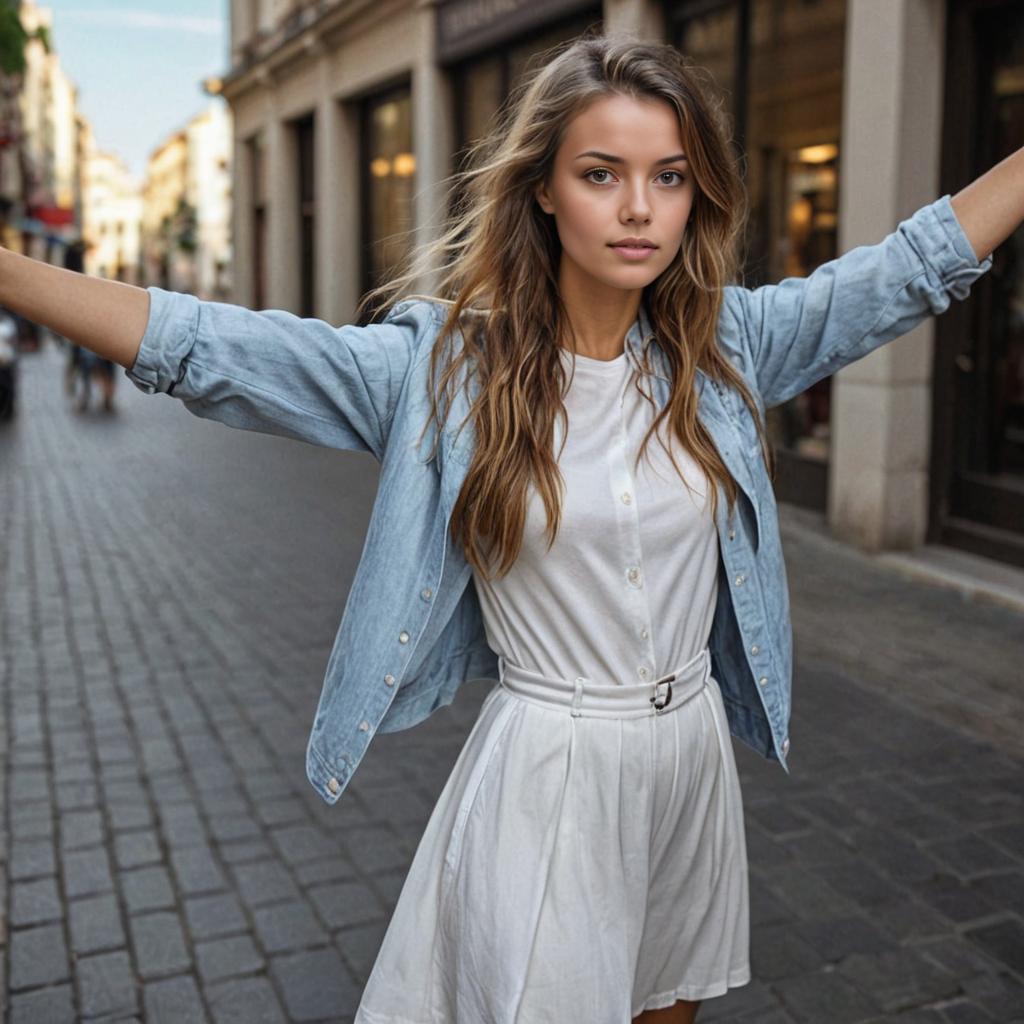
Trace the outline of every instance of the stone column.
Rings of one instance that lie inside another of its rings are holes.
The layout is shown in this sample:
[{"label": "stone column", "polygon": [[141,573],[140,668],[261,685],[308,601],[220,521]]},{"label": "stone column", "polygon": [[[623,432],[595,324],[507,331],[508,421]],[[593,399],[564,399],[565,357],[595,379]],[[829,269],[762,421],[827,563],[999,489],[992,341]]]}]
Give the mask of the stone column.
[{"label": "stone column", "polygon": [[[879,241],[918,208],[938,198],[944,57],[944,5],[942,0],[849,0],[845,48],[845,73],[840,168],[839,252]],[[934,323],[931,317],[913,331],[839,371],[832,379],[832,447],[829,480],[828,523],[837,536],[867,551],[915,547],[924,541],[928,509],[928,476]]]},{"label": "stone column", "polygon": [[[435,33],[436,5],[434,0],[419,0],[415,9],[416,24],[416,48],[412,77],[412,120],[413,152],[415,157],[414,214],[416,244],[439,237],[444,228],[444,194],[449,184],[445,180],[452,170],[452,158],[456,143],[450,82],[447,72],[435,64]],[[438,275],[436,266],[420,267],[420,274],[412,290],[434,294]]]}]

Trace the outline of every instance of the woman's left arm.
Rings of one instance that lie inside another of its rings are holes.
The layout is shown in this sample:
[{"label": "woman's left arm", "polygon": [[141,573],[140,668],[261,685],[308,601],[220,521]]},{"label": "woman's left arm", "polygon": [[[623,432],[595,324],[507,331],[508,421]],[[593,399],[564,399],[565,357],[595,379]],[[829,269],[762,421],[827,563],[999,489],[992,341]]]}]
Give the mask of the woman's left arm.
[{"label": "woman's left arm", "polygon": [[954,211],[979,260],[988,256],[1024,222],[1024,148],[1023,146],[950,198]]}]

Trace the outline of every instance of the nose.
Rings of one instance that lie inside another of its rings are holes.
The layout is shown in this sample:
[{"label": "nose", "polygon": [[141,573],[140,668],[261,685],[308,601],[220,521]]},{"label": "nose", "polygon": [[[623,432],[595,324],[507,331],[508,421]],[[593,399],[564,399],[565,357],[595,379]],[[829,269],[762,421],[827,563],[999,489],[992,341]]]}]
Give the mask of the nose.
[{"label": "nose", "polygon": [[645,181],[637,180],[627,191],[622,213],[624,223],[636,222],[641,223],[649,222],[651,215],[650,203],[647,192],[647,185]]}]

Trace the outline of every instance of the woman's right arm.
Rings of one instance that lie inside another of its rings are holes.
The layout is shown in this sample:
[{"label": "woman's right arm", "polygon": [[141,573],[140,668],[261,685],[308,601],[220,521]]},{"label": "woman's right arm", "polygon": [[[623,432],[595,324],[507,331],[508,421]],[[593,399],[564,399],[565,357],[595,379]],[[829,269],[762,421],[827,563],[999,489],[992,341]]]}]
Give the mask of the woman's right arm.
[{"label": "woman's right arm", "polygon": [[301,318],[285,310],[255,310],[150,286],[144,289],[59,268],[0,249],[0,304],[125,367],[126,375],[142,392],[172,394],[193,414],[238,428],[290,437],[320,446],[369,452],[382,461],[399,393],[416,354],[430,346],[439,323],[435,304],[419,299],[396,303],[381,324],[333,326],[317,318]]},{"label": "woman's right arm", "polygon": [[54,266],[0,247],[0,305],[17,313],[127,368],[133,365],[147,322],[150,300],[145,289],[121,282],[90,276]]}]

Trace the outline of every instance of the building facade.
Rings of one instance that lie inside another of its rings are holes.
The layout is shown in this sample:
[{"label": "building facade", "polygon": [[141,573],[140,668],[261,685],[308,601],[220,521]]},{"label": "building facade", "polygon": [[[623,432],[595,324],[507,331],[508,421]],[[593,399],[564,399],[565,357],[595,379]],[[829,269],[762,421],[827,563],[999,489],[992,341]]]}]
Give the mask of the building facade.
[{"label": "building facade", "polygon": [[[378,0],[231,0],[231,68],[221,84],[234,118],[233,301],[257,308],[276,307],[338,323],[351,321],[360,296],[399,264],[414,240],[439,233],[445,222],[441,182],[459,166],[466,147],[488,126],[531,56],[592,27],[670,42],[710,71],[732,118],[751,203],[743,281],[749,288],[804,274],[856,245],[876,243],[905,217],[943,193],[953,193],[1024,143],[1024,9],[1017,0],[665,0]],[[903,549],[938,541],[1024,567],[1024,237],[1020,231],[997,251],[993,271],[977,283],[969,300],[769,412],[769,429],[779,461],[778,498],[824,511],[834,534],[866,550]],[[420,287],[430,291],[434,273],[424,267]]]}]

